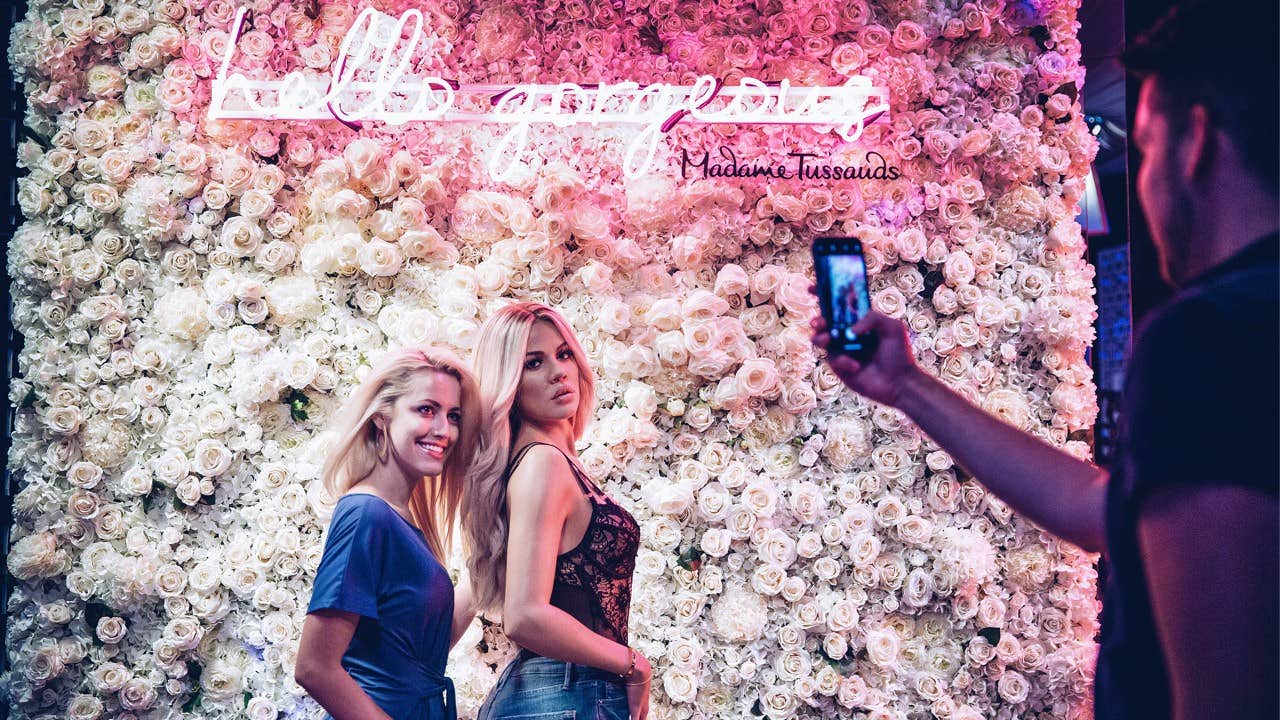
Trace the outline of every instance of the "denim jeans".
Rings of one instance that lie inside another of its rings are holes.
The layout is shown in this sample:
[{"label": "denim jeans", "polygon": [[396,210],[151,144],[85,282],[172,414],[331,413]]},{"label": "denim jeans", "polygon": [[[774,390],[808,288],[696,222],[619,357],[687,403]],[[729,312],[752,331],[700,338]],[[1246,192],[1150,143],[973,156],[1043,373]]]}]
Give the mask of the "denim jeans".
[{"label": "denim jeans", "polygon": [[507,667],[479,711],[478,720],[628,720],[629,710],[624,683],[617,675],[591,667],[538,656],[515,658]]}]

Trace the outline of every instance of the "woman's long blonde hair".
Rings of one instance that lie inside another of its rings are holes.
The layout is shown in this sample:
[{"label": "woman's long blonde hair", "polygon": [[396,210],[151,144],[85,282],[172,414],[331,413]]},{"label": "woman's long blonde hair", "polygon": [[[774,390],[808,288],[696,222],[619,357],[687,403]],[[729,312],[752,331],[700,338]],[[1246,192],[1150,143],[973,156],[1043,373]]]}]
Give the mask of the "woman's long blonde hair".
[{"label": "woman's long blonde hair", "polygon": [[327,490],[335,498],[340,496],[371,473],[379,461],[378,447],[384,432],[373,420],[379,416],[389,421],[395,402],[406,393],[411,379],[422,372],[437,372],[456,379],[460,386],[461,418],[459,436],[445,462],[441,475],[432,482],[425,478],[412,489],[409,507],[414,522],[422,532],[432,552],[441,563],[447,562],[459,508],[473,465],[485,423],[476,380],[463,362],[448,350],[433,347],[428,349],[404,349],[391,353],[374,368],[346,402],[339,417],[337,438],[330,450],[322,470],[322,479]]},{"label": "woman's long blonde hair", "polygon": [[516,409],[516,395],[523,372],[529,338],[534,323],[545,320],[553,324],[573,353],[579,372],[579,405],[571,421],[575,439],[580,439],[594,412],[594,377],[571,327],[554,309],[540,303],[518,302],[502,308],[489,317],[481,329],[474,354],[474,364],[484,406],[489,410],[489,427],[485,434],[488,445],[464,500],[462,526],[469,545],[468,563],[473,590],[479,607],[489,609],[501,602],[504,595],[508,532],[506,470],[511,458],[512,446],[520,427],[520,418]]}]

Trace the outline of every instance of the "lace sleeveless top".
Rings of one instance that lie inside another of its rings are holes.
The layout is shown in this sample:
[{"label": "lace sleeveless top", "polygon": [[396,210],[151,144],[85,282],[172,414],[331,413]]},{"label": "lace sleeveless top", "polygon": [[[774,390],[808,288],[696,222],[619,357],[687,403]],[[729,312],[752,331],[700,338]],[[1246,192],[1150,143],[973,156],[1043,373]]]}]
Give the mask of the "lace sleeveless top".
[{"label": "lace sleeveless top", "polygon": [[[566,612],[595,632],[624,645],[628,644],[628,625],[632,578],[640,542],[640,528],[632,515],[594,487],[571,460],[569,465],[580,487],[592,505],[591,518],[581,541],[577,546],[559,555],[550,603]],[[543,443],[534,442],[522,447],[509,464],[506,473],[508,478],[530,448]]]}]

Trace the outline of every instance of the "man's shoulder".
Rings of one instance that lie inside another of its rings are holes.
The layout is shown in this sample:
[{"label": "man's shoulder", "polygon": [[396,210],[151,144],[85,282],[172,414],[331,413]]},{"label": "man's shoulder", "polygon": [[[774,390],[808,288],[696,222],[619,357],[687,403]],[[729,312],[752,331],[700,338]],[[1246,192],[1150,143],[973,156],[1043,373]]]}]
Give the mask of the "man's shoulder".
[{"label": "man's shoulder", "polygon": [[1220,342],[1234,343],[1246,338],[1257,340],[1270,338],[1273,344],[1277,336],[1277,319],[1280,315],[1280,268],[1269,266],[1252,266],[1228,273],[1183,291],[1158,308],[1143,322],[1138,338],[1137,349],[1194,351],[1193,343],[1205,344],[1208,348]]}]

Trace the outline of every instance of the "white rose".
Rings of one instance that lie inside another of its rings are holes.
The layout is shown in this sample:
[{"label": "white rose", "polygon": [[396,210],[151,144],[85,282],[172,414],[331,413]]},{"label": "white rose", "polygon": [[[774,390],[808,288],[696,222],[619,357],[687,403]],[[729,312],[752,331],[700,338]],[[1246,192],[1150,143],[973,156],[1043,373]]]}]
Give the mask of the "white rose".
[{"label": "white rose", "polygon": [[67,720],[96,720],[101,716],[105,709],[102,701],[95,697],[87,695],[76,695],[72,699],[67,709]]},{"label": "white rose", "polygon": [[680,637],[673,640],[667,647],[666,653],[676,667],[688,670],[696,670],[704,657],[705,652],[698,639],[690,637]]},{"label": "white rose", "polygon": [[1030,690],[1030,685],[1023,676],[1015,672],[1006,670],[1001,676],[997,684],[997,689],[1001,698],[1010,704],[1017,704],[1026,701]]},{"label": "white rose", "polygon": [[705,597],[699,594],[687,592],[683,592],[676,595],[671,605],[675,622],[682,625],[688,625],[697,620],[705,606]]},{"label": "white rose", "polygon": [[92,183],[84,187],[83,195],[85,204],[94,210],[106,214],[114,213],[119,209],[121,200],[119,194],[115,188],[103,183]]},{"label": "white rose", "polygon": [[817,299],[808,289],[811,282],[807,277],[792,273],[778,286],[774,293],[775,302],[793,317],[806,318],[814,314],[817,306]]},{"label": "white rose", "polygon": [[234,459],[234,454],[220,441],[206,437],[197,443],[193,469],[198,473],[206,477],[215,477],[223,474],[229,469]]},{"label": "white rose", "polygon": [[66,663],[59,651],[59,645],[51,644],[43,647],[36,651],[26,665],[23,676],[36,687],[44,686],[64,672]]},{"label": "white rose", "polygon": [[256,253],[263,239],[264,233],[256,221],[251,218],[243,216],[233,216],[223,224],[220,236],[220,243],[222,247],[234,256],[242,258],[251,257]]},{"label": "white rose", "polygon": [[273,644],[282,644],[292,640],[295,628],[292,620],[288,614],[284,612],[279,611],[270,613],[263,617],[261,624],[262,634],[266,641]]},{"label": "white rose", "polygon": [[828,581],[834,581],[843,569],[843,567],[839,561],[831,557],[823,557],[817,559],[814,563],[813,568],[814,574],[819,580]]},{"label": "white rose", "polygon": [[796,542],[785,532],[777,528],[767,531],[764,541],[758,548],[757,552],[763,562],[773,564],[785,569],[797,559]]},{"label": "white rose", "polygon": [[94,684],[100,692],[114,693],[122,689],[132,677],[132,673],[122,664],[114,662],[107,662],[94,669],[90,674]]},{"label": "white rose", "polygon": [[239,211],[242,216],[255,220],[265,217],[274,209],[275,203],[274,198],[269,194],[259,189],[250,189],[239,198]]},{"label": "white rose", "polygon": [[170,563],[161,567],[154,573],[153,580],[157,594],[161,597],[177,597],[185,588],[187,579],[186,575],[178,565]]},{"label": "white rose", "polygon": [[812,668],[807,651],[800,648],[794,648],[785,650],[775,657],[774,667],[779,679],[790,682],[797,680],[810,674]]},{"label": "white rose", "polygon": [[771,596],[780,593],[787,578],[785,568],[778,565],[765,563],[757,567],[752,575],[751,584],[753,589],[762,594]]},{"label": "white rose", "polygon": [[246,713],[249,720],[275,720],[279,714],[279,710],[276,704],[268,698],[258,697],[253,697],[249,701],[246,707]]},{"label": "white rose", "polygon": [[902,541],[909,545],[923,545],[931,540],[933,533],[933,523],[924,517],[911,515],[896,525],[895,532]]},{"label": "white rose", "polygon": [[191,588],[201,593],[208,593],[218,586],[221,575],[221,569],[215,560],[205,560],[194,567],[189,574],[188,583]]},{"label": "white rose", "polygon": [[702,487],[698,492],[697,507],[700,516],[707,520],[714,521],[725,519],[732,506],[731,498],[727,489],[720,482],[711,482]]},{"label": "white rose", "polygon": [[846,598],[835,603],[827,612],[826,623],[829,630],[835,632],[845,632],[851,630],[858,624],[860,617],[858,610],[854,603]]},{"label": "white rose", "polygon": [[820,487],[813,483],[804,482],[796,485],[791,489],[789,501],[790,508],[797,519],[806,524],[812,524],[818,521],[826,511],[826,499]]},{"label": "white rose", "polygon": [[189,462],[185,454],[175,448],[169,448],[151,461],[151,469],[158,481],[167,486],[172,486],[186,476],[190,467]]},{"label": "white rose", "polygon": [[163,630],[163,637],[172,642],[174,646],[180,650],[190,650],[198,646],[203,636],[203,630],[198,620],[189,616],[182,616],[169,621]]},{"label": "white rose", "polygon": [[604,296],[613,292],[613,286],[612,279],[613,271],[611,267],[592,259],[578,271],[577,276],[582,283],[586,291],[595,296]]},{"label": "white rose", "polygon": [[828,657],[837,661],[844,658],[848,649],[848,643],[844,634],[836,632],[830,632],[824,636],[822,645],[824,654]]},{"label": "white rose", "polygon": [[732,536],[727,530],[716,528],[712,528],[707,530],[703,535],[700,544],[701,549],[709,556],[718,558],[724,556],[729,550],[732,540]]},{"label": "white rose", "polygon": [[116,617],[103,617],[99,619],[96,628],[96,635],[103,643],[118,643],[122,641],[127,633],[127,627],[123,619]]},{"label": "white rose", "polygon": [[661,487],[657,492],[653,504],[653,509],[658,513],[675,516],[683,513],[689,508],[693,501],[693,492],[688,484],[680,482],[670,482]]},{"label": "white rose", "polygon": [[40,606],[39,614],[42,622],[53,625],[64,625],[70,622],[73,617],[70,607],[64,600],[51,603]]},{"label": "white rose", "polygon": [[595,315],[596,321],[603,332],[613,335],[618,335],[630,327],[632,316],[632,311],[630,305],[615,298],[610,298],[605,301]]},{"label": "white rose", "polygon": [[765,715],[775,720],[791,717],[795,713],[798,703],[797,699],[793,693],[785,687],[779,686],[771,686],[761,695],[761,708]]},{"label": "white rose", "polygon": [[119,692],[120,705],[128,710],[144,710],[153,706],[158,699],[158,695],[155,687],[148,679],[135,677],[129,680]]},{"label": "white rose", "polygon": [[899,653],[901,648],[901,641],[898,635],[892,629],[882,628],[869,631],[866,636],[866,651],[870,660],[875,664],[883,668],[891,669],[897,666]]},{"label": "white rose", "polygon": [[291,354],[283,368],[285,382],[291,387],[297,389],[306,388],[314,379],[318,371],[319,367],[314,358],[305,354]]},{"label": "white rose", "polygon": [[645,313],[644,320],[645,324],[661,332],[675,331],[680,329],[683,321],[682,308],[680,301],[675,298],[661,298],[653,303]]},{"label": "white rose", "polygon": [[68,481],[77,488],[86,489],[91,489],[99,483],[103,476],[102,468],[92,463],[82,461],[74,463],[67,473]]},{"label": "white rose", "polygon": [[222,660],[215,660],[207,667],[201,677],[201,685],[207,697],[215,701],[223,701],[231,699],[241,692],[243,679],[241,670],[230,663]]},{"label": "white rose", "polygon": [[680,542],[682,535],[680,526],[669,518],[661,517],[651,523],[647,528],[649,532],[649,537],[654,546],[660,549],[674,549]]},{"label": "white rose", "polygon": [[778,500],[777,492],[773,483],[760,480],[749,483],[743,490],[741,497],[743,506],[758,517],[765,518],[772,516],[776,508]]},{"label": "white rose", "polygon": [[697,694],[698,686],[697,681],[694,675],[681,668],[677,667],[664,671],[662,680],[663,688],[669,698],[675,703],[692,703]]},{"label": "white rose", "polygon": [[864,679],[858,675],[850,675],[842,679],[836,695],[838,704],[846,708],[862,707],[867,704],[868,694],[868,688]]},{"label": "white rose", "polygon": [[687,410],[684,416],[685,423],[698,432],[702,432],[709,428],[714,420],[714,415],[710,406],[703,404],[696,404]]},{"label": "white rose", "polygon": [[374,239],[360,247],[357,256],[360,269],[367,274],[377,277],[393,276],[398,273],[404,262],[399,249],[395,245],[382,240]]}]

